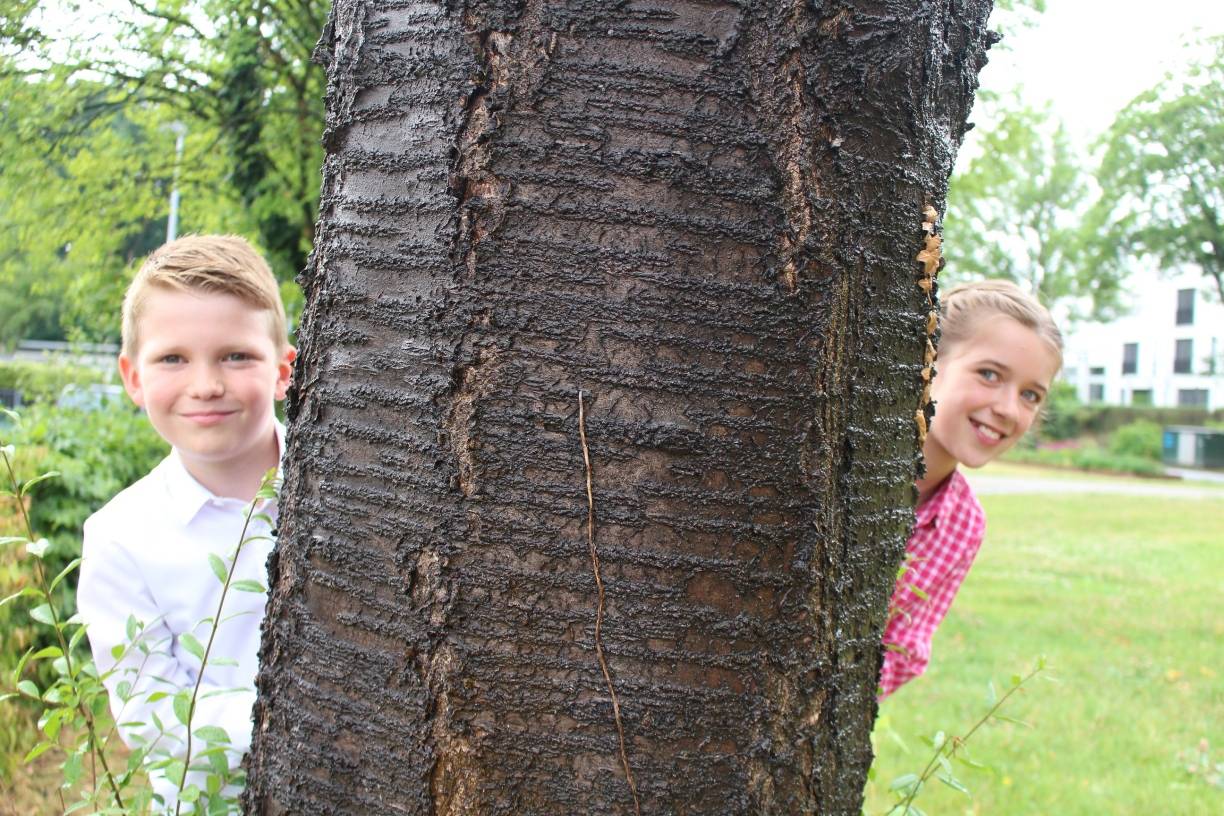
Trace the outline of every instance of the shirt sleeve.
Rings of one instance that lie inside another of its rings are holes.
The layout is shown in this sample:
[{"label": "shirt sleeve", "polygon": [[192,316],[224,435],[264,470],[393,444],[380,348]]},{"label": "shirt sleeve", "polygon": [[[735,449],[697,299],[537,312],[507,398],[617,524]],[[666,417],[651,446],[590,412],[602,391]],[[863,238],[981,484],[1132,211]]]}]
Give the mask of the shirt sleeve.
[{"label": "shirt sleeve", "polygon": [[[79,611],[86,625],[93,658],[109,694],[111,709],[123,741],[131,747],[156,743],[151,753],[165,752],[180,758],[186,753],[186,730],[174,712],[174,695],[181,691],[193,692],[199,671],[199,661],[180,647],[179,634],[170,630],[132,555],[92,519],[85,524],[82,564],[77,599]],[[252,689],[233,691],[209,684],[207,671],[196,699],[193,728],[211,724],[225,729],[236,753],[248,751],[251,739],[251,714],[256,692]],[[128,635],[128,617],[144,625],[132,643]],[[165,695],[150,703],[150,696],[159,692]]]},{"label": "shirt sleeve", "polygon": [[944,618],[972,563],[972,556],[959,558],[949,563],[911,566],[901,577],[894,592],[894,602],[883,640],[885,651],[880,680],[880,699],[885,698],[903,684],[924,672],[929,662],[933,635]]}]

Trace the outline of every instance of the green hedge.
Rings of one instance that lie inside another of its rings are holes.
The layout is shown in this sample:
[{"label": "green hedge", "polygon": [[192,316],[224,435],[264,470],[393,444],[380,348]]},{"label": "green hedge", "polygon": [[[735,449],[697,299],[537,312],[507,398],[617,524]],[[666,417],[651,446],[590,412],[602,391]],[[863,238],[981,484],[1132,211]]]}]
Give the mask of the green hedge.
[{"label": "green hedge", "polygon": [[1124,406],[1098,404],[1084,405],[1078,401],[1073,387],[1063,382],[1057,382],[1052,390],[1041,422],[1035,433],[1037,440],[1064,440],[1087,436],[1104,437],[1122,427],[1138,422],[1153,423],[1162,427],[1169,425],[1218,425],[1224,423],[1224,409],[1209,411],[1202,408],[1180,407]]},{"label": "green hedge", "polygon": [[[12,459],[18,480],[24,481],[55,470],[59,475],[38,484],[30,492],[28,511],[35,536],[47,538],[51,543],[44,563],[50,577],[56,574],[81,552],[81,528],[85,519],[125,487],[146,474],[170,450],[144,417],[125,398],[106,401],[96,410],[60,408],[51,403],[39,403],[21,409],[19,422],[0,426],[0,443],[15,448]],[[7,643],[16,644],[0,652],[0,672],[12,669],[20,655],[20,645],[50,645],[37,642],[29,625],[29,604],[20,600],[0,608],[0,629]],[[32,558],[11,545],[0,554],[0,598],[34,582]],[[6,534],[23,534],[12,498],[0,505],[0,526]],[[62,583],[56,602],[63,613],[75,611],[76,573]],[[11,491],[7,469],[0,465],[4,488]]]},{"label": "green hedge", "polygon": [[1142,456],[1117,453],[1094,446],[1053,449],[1036,449],[1016,447],[1002,457],[1008,461],[1082,470],[1150,476],[1164,476],[1164,468],[1159,462]]},{"label": "green hedge", "polygon": [[50,358],[47,362],[9,361],[0,361],[0,389],[12,389],[20,392],[23,403],[54,402],[68,385],[81,386],[105,382],[111,379],[105,372],[89,367],[71,364],[57,358]]}]

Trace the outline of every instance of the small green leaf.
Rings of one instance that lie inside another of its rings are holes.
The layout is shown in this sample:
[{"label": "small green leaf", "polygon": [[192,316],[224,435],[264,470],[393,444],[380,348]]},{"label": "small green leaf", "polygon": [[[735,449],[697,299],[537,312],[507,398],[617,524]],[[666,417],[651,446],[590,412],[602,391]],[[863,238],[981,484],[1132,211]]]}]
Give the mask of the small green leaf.
[{"label": "small green leaf", "polygon": [[42,596],[34,587],[26,587],[0,600],[0,608],[21,597],[31,597],[38,598]]},{"label": "small green leaf", "polygon": [[1014,686],[1019,686],[1023,681],[1022,675],[1017,674],[1013,674],[1010,679],[1011,684]]},{"label": "small green leaf", "polygon": [[57,471],[51,471],[26,481],[19,489],[19,496],[24,496],[29,492],[30,488],[41,482],[62,475]]},{"label": "small green leaf", "polygon": [[181,760],[170,760],[165,767],[165,775],[176,786],[181,785],[185,774],[185,763]]},{"label": "small green leaf", "polygon": [[26,548],[29,554],[37,558],[42,559],[50,546],[50,542],[45,538],[41,538],[36,541],[31,541],[27,543]]},{"label": "small green leaf", "polygon": [[82,559],[79,557],[73,560],[60,571],[50,584],[49,591],[54,591],[59,584],[74,570],[80,566]]},{"label": "small green leaf", "polygon": [[56,747],[57,743],[49,741],[42,741],[32,748],[24,757],[22,761],[27,764],[51,748]]},{"label": "small green leaf", "polygon": [[186,804],[193,804],[199,799],[201,792],[197,785],[192,784],[183,789],[179,795],[179,799]]},{"label": "small green leaf", "polygon": [[23,536],[5,536],[0,538],[0,546],[5,546],[11,544],[21,543],[22,544],[26,543],[30,540]]},{"label": "small green leaf", "polygon": [[123,680],[116,685],[116,695],[121,701],[126,702],[130,700],[131,696],[131,681]]},{"label": "small green leaf", "polygon": [[37,686],[33,681],[27,680],[22,680],[16,684],[18,691],[24,695],[36,699],[40,699],[41,694]]},{"label": "small green leaf", "polygon": [[998,701],[997,692],[995,687],[993,681],[988,681],[987,694],[987,704],[992,706]]},{"label": "small green leaf", "polygon": [[172,704],[173,711],[179,722],[185,725],[189,725],[191,703],[187,692],[183,691],[176,694],[173,699]]},{"label": "small green leaf", "polygon": [[184,633],[179,636],[179,644],[189,653],[202,661],[204,658],[204,647],[196,637],[190,633]]},{"label": "small green leaf", "polygon": [[260,582],[249,579],[244,579],[233,582],[231,586],[237,591],[253,593],[262,593],[267,590]]},{"label": "small green leaf", "polygon": [[135,642],[140,626],[134,615],[129,614],[125,623],[125,636],[128,642]]},{"label": "small green leaf", "polygon": [[225,744],[227,745],[231,743],[230,737],[225,729],[217,726],[206,725],[199,728],[194,731],[195,735],[207,743],[214,744]]},{"label": "small green leaf", "polygon": [[1027,728],[1033,727],[1027,722],[1005,715],[996,713],[994,717],[999,720]]},{"label": "small green leaf", "polygon": [[29,611],[30,617],[36,621],[48,625],[55,625],[55,620],[52,610],[49,604],[44,603]]},{"label": "small green leaf", "polygon": [[907,587],[915,596],[922,600],[929,600],[929,594],[914,584],[910,582]]},{"label": "small green leaf", "polygon": [[946,785],[968,796],[972,795],[968,788],[948,772],[944,774],[939,774],[937,778]]},{"label": "small green leaf", "polygon": [[889,786],[890,791],[910,790],[919,783],[920,779],[918,775],[913,773],[909,773],[901,776],[893,780]]},{"label": "small green leaf", "polygon": [[63,652],[58,646],[51,645],[39,650],[30,656],[30,663],[47,657],[53,658],[62,656]]},{"label": "small green leaf", "polygon": [[228,577],[228,571],[222,559],[214,553],[209,553],[208,560],[211,570],[220,582],[224,584]]},{"label": "small green leaf", "polygon": [[62,771],[64,782],[63,787],[71,787],[77,783],[81,777],[83,768],[81,755],[77,753],[73,753],[67,757],[62,767]]}]

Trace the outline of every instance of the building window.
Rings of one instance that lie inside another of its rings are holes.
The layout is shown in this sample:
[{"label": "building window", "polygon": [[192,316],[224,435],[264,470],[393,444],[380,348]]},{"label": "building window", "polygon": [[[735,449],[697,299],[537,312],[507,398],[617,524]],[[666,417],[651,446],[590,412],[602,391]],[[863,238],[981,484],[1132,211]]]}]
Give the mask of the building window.
[{"label": "building window", "polygon": [[1099,403],[1104,401],[1104,384],[1091,384],[1089,387],[1089,402],[1094,403]]},{"label": "building window", "polygon": [[1180,289],[1177,294],[1176,325],[1192,325],[1194,321],[1194,301],[1195,289]]},{"label": "building window", "polygon": [[1192,349],[1193,347],[1191,339],[1176,340],[1174,366],[1174,373],[1185,374],[1192,373]]},{"label": "building window", "polygon": [[1178,405],[1184,407],[1193,407],[1208,408],[1208,389],[1178,389]]},{"label": "building window", "polygon": [[1105,376],[1105,367],[1102,366],[1098,367],[1090,367],[1090,376]]},{"label": "building window", "polygon": [[1137,389],[1132,392],[1131,404],[1137,406],[1151,406],[1153,403],[1153,393],[1151,389]]},{"label": "building window", "polygon": [[1135,374],[1137,370],[1138,343],[1125,343],[1123,353],[1122,374]]}]

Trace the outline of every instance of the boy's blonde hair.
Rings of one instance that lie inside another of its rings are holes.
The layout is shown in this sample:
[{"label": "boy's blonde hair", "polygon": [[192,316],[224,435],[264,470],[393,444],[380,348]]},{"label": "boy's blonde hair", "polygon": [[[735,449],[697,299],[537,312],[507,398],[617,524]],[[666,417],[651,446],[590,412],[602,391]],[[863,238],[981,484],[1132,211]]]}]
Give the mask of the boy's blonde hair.
[{"label": "boy's blonde hair", "polygon": [[1061,370],[1063,359],[1063,338],[1049,311],[1035,298],[1009,280],[985,280],[957,285],[941,296],[942,310],[940,350],[944,351],[971,338],[982,319],[994,315],[1002,315],[1013,319],[1031,330],[1055,352]]},{"label": "boy's blonde hair", "polygon": [[179,291],[230,294],[257,309],[268,310],[271,336],[279,351],[288,346],[286,315],[277,282],[268,264],[245,239],[234,235],[191,235],[166,243],[148,256],[127,288],[122,309],[122,353],[131,358],[139,346],[138,325],[150,292],[158,288]]}]

